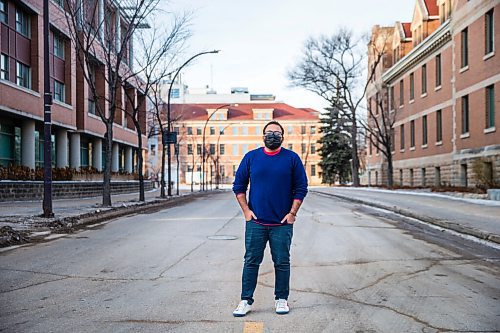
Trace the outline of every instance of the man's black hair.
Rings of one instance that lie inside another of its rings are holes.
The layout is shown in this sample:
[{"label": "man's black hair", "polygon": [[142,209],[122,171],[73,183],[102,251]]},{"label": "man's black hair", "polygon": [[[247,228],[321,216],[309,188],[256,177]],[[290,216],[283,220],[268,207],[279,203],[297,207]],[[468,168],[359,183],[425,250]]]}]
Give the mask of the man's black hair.
[{"label": "man's black hair", "polygon": [[263,130],[263,134],[265,134],[266,128],[270,125],[274,124],[279,126],[281,130],[283,136],[284,134],[284,129],[280,123],[276,121],[272,121],[268,122],[264,127]]}]

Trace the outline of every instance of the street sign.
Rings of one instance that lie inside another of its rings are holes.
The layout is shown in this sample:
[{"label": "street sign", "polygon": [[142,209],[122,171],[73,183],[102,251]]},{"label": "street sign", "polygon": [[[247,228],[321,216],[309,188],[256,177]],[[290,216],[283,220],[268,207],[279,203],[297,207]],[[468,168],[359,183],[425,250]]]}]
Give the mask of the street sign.
[{"label": "street sign", "polygon": [[172,144],[176,144],[177,142],[177,132],[168,132],[166,129],[165,131],[164,129],[162,138],[163,140],[163,145]]}]

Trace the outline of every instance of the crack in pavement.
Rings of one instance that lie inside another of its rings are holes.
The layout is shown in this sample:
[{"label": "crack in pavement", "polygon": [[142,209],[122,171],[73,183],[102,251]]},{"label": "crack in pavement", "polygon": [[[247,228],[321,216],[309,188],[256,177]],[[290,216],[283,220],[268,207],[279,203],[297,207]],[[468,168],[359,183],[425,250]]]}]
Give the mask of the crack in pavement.
[{"label": "crack in pavement", "polygon": [[[348,302],[352,302],[361,305],[383,309],[393,312],[399,315],[410,319],[429,328],[444,332],[453,331],[453,330],[446,328],[435,326],[425,321],[420,319],[414,315],[408,314],[403,312],[399,310],[386,305],[378,304],[374,304],[359,300],[354,299],[350,297],[343,295],[338,295],[322,291],[315,290],[307,288],[308,289],[302,289],[290,288],[290,290],[297,292],[306,293],[310,293],[317,294],[325,296],[337,298]],[[266,284],[262,282],[259,282],[259,285],[269,288],[274,288],[273,286]]]},{"label": "crack in pavement", "polygon": [[[151,280],[155,281],[163,277],[164,274],[182,261],[202,246],[207,243],[208,240],[204,240],[202,243],[198,244],[198,245],[183,256],[178,259],[177,261],[170,265],[161,272],[159,276]],[[232,217],[223,224],[215,233],[215,235],[216,235],[238,216],[240,215],[240,211]]]},{"label": "crack in pavement", "polygon": [[[405,317],[425,326],[425,327],[434,329],[440,332],[461,332],[457,330],[435,326],[419,318],[415,315],[409,314],[387,305],[379,304],[375,304],[360,300],[358,300],[348,296],[365,289],[370,288],[390,277],[398,273],[394,273],[387,274],[379,278],[373,282],[359,289],[351,291],[346,294],[340,295],[318,290],[314,290],[310,288],[303,289],[291,288],[289,289],[297,292],[317,294],[336,298],[361,305],[379,308],[388,310]],[[405,274],[405,276],[413,276],[429,270],[440,262],[437,260],[431,260],[431,263],[426,267],[410,273]],[[275,287],[260,281],[257,283],[264,287],[271,288]],[[464,332],[474,332],[472,331],[461,331]],[[482,331],[473,331],[477,333]],[[403,281],[408,279],[404,279]]]}]

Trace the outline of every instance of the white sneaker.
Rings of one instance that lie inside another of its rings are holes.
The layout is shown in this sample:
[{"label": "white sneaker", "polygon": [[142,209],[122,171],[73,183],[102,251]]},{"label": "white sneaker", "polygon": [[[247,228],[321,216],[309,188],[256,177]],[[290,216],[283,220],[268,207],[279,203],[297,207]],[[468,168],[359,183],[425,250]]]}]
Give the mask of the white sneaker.
[{"label": "white sneaker", "polygon": [[279,314],[288,314],[289,312],[289,308],[288,303],[286,299],[277,299],[279,300],[275,300],[276,313]]},{"label": "white sneaker", "polygon": [[247,313],[251,311],[251,305],[247,303],[249,302],[246,300],[241,300],[237,307],[233,312],[233,316],[238,317],[242,317],[246,315]]}]

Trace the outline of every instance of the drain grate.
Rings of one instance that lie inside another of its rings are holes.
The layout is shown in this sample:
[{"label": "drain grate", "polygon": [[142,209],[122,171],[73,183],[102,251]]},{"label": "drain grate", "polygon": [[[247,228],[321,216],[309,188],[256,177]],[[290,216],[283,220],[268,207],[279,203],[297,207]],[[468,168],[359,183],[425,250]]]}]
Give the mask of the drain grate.
[{"label": "drain grate", "polygon": [[206,237],[211,240],[234,240],[238,238],[238,237],[230,235],[215,235],[211,236]]}]

